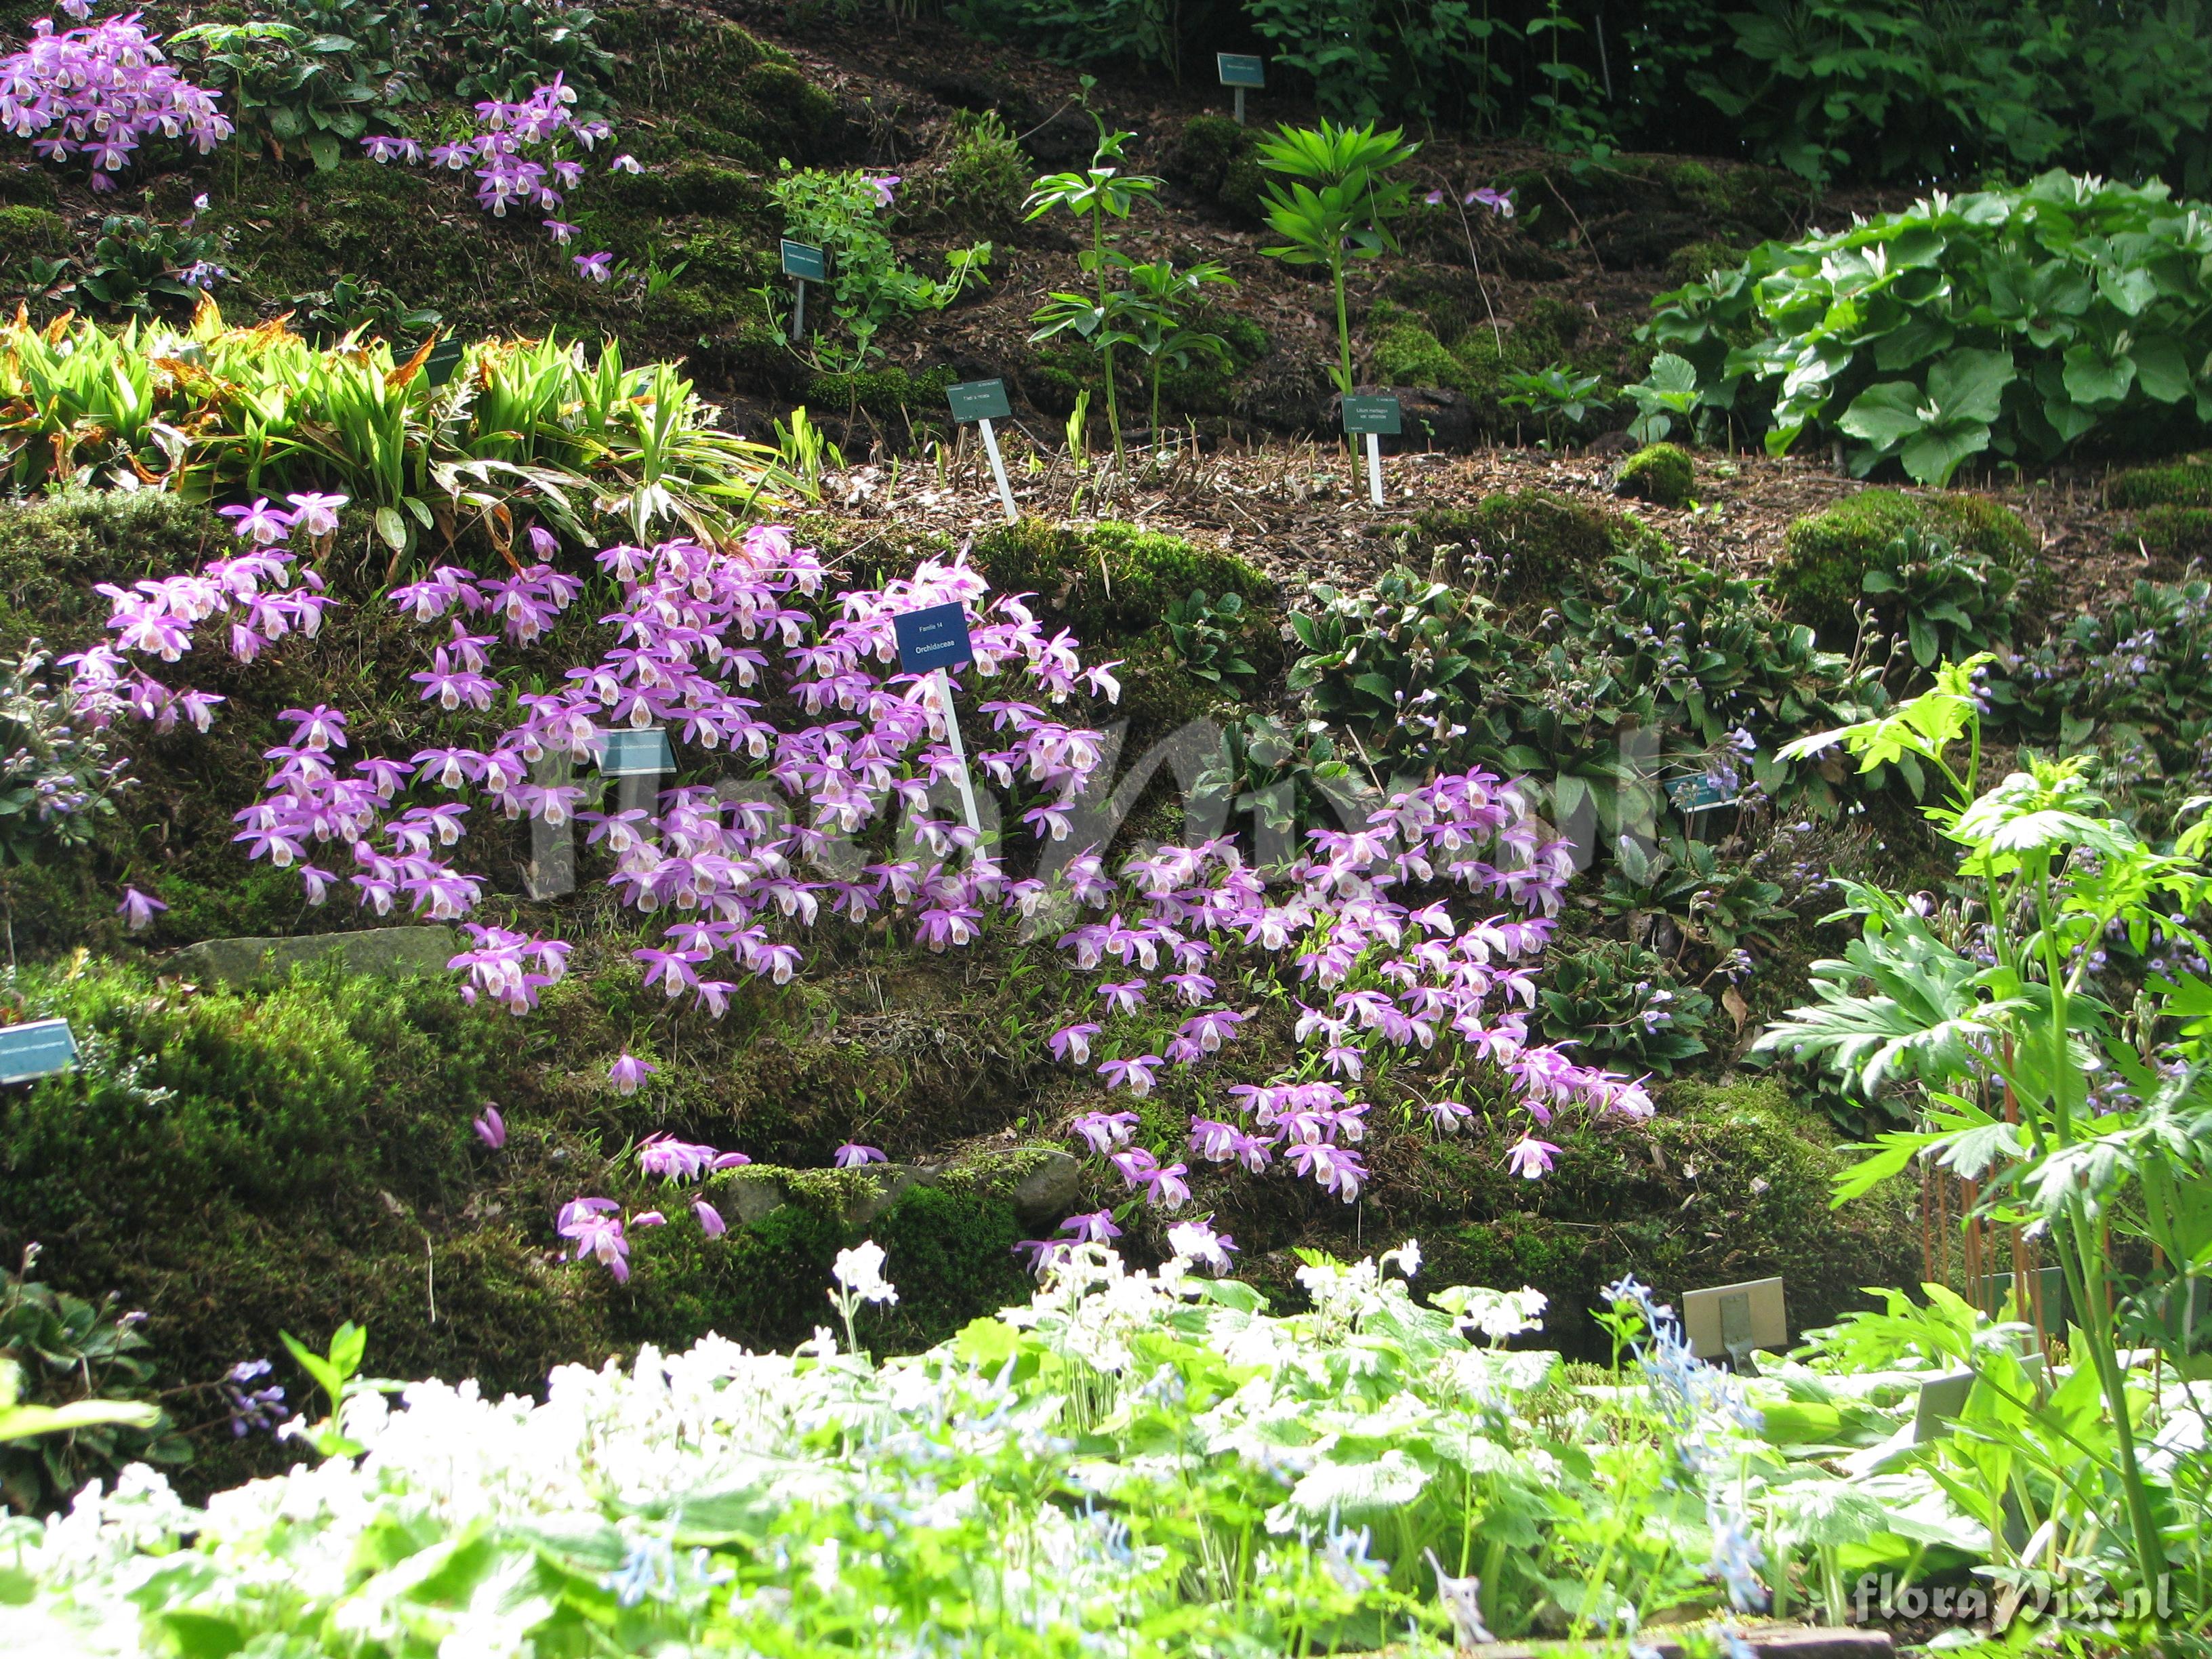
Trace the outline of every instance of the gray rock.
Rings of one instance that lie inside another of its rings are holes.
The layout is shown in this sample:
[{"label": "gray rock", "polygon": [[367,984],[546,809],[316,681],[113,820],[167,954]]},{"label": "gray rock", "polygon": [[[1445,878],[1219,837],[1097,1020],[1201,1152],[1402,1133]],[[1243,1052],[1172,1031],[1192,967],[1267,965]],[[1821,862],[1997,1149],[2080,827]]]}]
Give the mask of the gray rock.
[{"label": "gray rock", "polygon": [[766,1168],[740,1168],[727,1171],[713,1183],[712,1196],[719,1207],[726,1203],[731,1212],[725,1219],[738,1224],[754,1225],[790,1201],[787,1189],[776,1173]]},{"label": "gray rock", "polygon": [[1054,1149],[1043,1153],[1036,1164],[1015,1185],[1010,1196],[1017,1211],[1024,1219],[1061,1218],[1071,1212],[1078,1196],[1082,1167],[1079,1160],[1066,1152]]},{"label": "gray rock", "polygon": [[264,975],[281,976],[295,965],[318,963],[335,953],[347,973],[393,976],[444,974],[449,958],[461,948],[455,929],[441,925],[401,927],[286,938],[240,937],[208,939],[184,948],[169,959],[170,970],[194,979],[238,987]]}]

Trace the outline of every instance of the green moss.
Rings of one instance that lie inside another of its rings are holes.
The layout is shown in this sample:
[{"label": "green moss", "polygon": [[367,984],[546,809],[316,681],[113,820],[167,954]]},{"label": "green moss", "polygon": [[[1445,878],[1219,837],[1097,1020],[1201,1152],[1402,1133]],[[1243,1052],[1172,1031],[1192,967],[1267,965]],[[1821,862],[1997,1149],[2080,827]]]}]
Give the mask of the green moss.
[{"label": "green moss", "polygon": [[0,243],[15,253],[57,253],[66,246],[69,236],[69,226],[60,216],[43,207],[24,204],[0,206]]},{"label": "green moss", "polygon": [[877,368],[814,375],[808,387],[808,404],[818,411],[861,410],[881,419],[935,417],[945,413],[945,391],[958,379],[953,370],[939,368],[912,372],[893,365]]},{"label": "green moss", "polygon": [[1689,454],[1676,445],[1663,442],[1647,446],[1625,461],[1616,475],[1614,488],[1617,494],[1650,501],[1662,506],[1678,507],[1688,501],[1694,481],[1694,467]]},{"label": "green moss", "polygon": [[2014,512],[1991,499],[1960,493],[1917,495],[1893,489],[1867,489],[1791,524],[1773,578],[1774,591],[1786,614],[1813,624],[1831,639],[1847,638],[1853,626],[1852,610],[1862,596],[1863,579],[1880,549],[1907,531],[1926,530],[2031,579],[2037,550],[2034,536]]},{"label": "green moss", "polygon": [[713,15],[670,8],[622,6],[605,13],[600,35],[618,57],[613,91],[622,106],[653,111],[657,121],[644,154],[670,162],[701,150],[760,166],[778,156],[803,164],[833,159],[842,141],[844,121],[831,94],[807,79],[793,58]]},{"label": "green moss", "polygon": [[1657,1115],[1644,1125],[1553,1124],[1545,1133],[1562,1147],[1554,1172],[1540,1183],[1519,1182],[1503,1169],[1503,1151],[1520,1129],[1500,1122],[1472,1142],[1434,1141],[1423,1153],[1429,1176],[1407,1184],[1422,1196],[1394,1195],[1390,1226],[1421,1237],[1432,1283],[1469,1282],[1509,1289],[1529,1284],[1547,1293],[1546,1338],[1576,1356],[1605,1357],[1605,1339],[1589,1318],[1604,1285],[1632,1271],[1669,1300],[1688,1289],[1777,1273],[1784,1278],[1792,1333],[1826,1322],[1863,1301],[1862,1285],[1911,1282],[1919,1271],[1917,1209],[1909,1183],[1893,1180],[1838,1212],[1827,1205],[1832,1180],[1856,1158],[1838,1150],[1832,1127],[1797,1106],[1771,1081],[1714,1085],[1683,1081],[1665,1085]]},{"label": "green moss", "polygon": [[1665,265],[1665,278],[1669,287],[1680,287],[1693,282],[1702,282],[1713,271],[1732,270],[1741,264],[1746,252],[1729,243],[1714,240],[1699,240],[1685,245],[1669,256]]},{"label": "green moss", "polygon": [[1168,606],[1199,587],[1214,595],[1234,592],[1250,600],[1267,592],[1267,580],[1255,568],[1234,555],[1197,545],[1179,537],[1109,521],[1083,529],[1025,520],[988,532],[975,540],[973,556],[996,589],[1037,593],[1046,609],[1063,616],[1083,639],[1139,635],[1156,625]]},{"label": "green moss", "polygon": [[1614,554],[1649,545],[1656,538],[1636,521],[1538,489],[1487,495],[1472,510],[1441,508],[1425,510],[1415,520],[1415,540],[1419,548],[1444,551],[1463,573],[1482,573],[1499,596],[1509,600],[1554,596]]},{"label": "green moss", "polygon": [[2136,516],[2131,530],[2145,551],[2154,558],[2182,562],[2212,558],[2212,507],[2166,505],[2154,507]]},{"label": "green moss", "polygon": [[2116,508],[2142,508],[2164,507],[2212,508],[2212,462],[2191,460],[2154,466],[2131,469],[2115,475],[2106,485],[2106,504]]},{"label": "green moss", "polygon": [[91,590],[94,581],[130,581],[198,567],[211,549],[228,542],[228,527],[209,507],[164,493],[70,492],[0,508],[0,654],[15,656],[33,634],[58,650],[77,649],[100,631],[107,607]]},{"label": "green moss", "polygon": [[[1180,417],[1191,415],[1224,415],[1233,411],[1236,380],[1272,349],[1272,340],[1265,329],[1250,318],[1232,311],[1212,311],[1195,325],[1220,335],[1231,353],[1226,362],[1196,354],[1186,366],[1166,362],[1160,374],[1162,422],[1170,426]],[[1149,400],[1148,383],[1139,395]],[[1149,376],[1149,367],[1140,365],[1141,372]]]},{"label": "green moss", "polygon": [[54,209],[60,204],[53,174],[42,165],[26,163],[0,167],[0,203]]},{"label": "green moss", "polygon": [[1236,216],[1257,222],[1262,215],[1261,195],[1266,176],[1255,160],[1257,133],[1223,115],[1201,115],[1190,119],[1170,148],[1162,167],[1168,177]]},{"label": "green moss", "polygon": [[1413,321],[1394,324],[1372,343],[1370,350],[1376,374],[1387,384],[1394,386],[1457,387],[1464,374],[1463,365],[1428,329]]}]

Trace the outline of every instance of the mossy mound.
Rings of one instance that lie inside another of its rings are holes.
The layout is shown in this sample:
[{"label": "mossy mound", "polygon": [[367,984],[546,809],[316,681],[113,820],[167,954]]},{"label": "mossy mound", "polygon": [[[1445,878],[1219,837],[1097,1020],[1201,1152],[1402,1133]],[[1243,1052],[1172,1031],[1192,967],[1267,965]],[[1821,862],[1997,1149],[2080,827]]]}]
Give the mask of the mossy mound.
[{"label": "mossy mound", "polygon": [[1674,444],[1662,442],[1647,446],[1625,461],[1614,477],[1615,493],[1668,507],[1680,507],[1689,499],[1694,482],[1694,465],[1688,453]]},{"label": "mossy mound", "polygon": [[1654,532],[1631,518],[1583,505],[1566,497],[1534,489],[1492,495],[1470,509],[1432,508],[1419,515],[1413,526],[1414,547],[1427,550],[1438,573],[1484,588],[1510,603],[1555,597],[1565,590],[1580,586],[1600,564],[1619,553],[1656,550],[1660,544]]},{"label": "mossy mound", "polygon": [[1853,608],[1863,598],[1863,580],[1881,550],[1905,532],[1923,530],[1942,536],[1960,548],[2020,574],[2025,586],[2032,586],[2037,548],[2035,537],[2014,511],[1987,497],[1962,493],[1914,495],[1891,489],[1868,489],[1794,522],[1786,533],[1784,556],[1773,569],[1773,590],[1784,613],[1816,627],[1828,641],[1847,640],[1853,628]]},{"label": "mossy mound", "polygon": [[1169,148],[1161,165],[1164,175],[1235,219],[1257,222],[1262,216],[1262,190],[1266,176],[1255,157],[1258,137],[1254,130],[1220,115],[1201,115],[1191,118]]},{"label": "mossy mound", "polygon": [[[871,1235],[890,1252],[902,1303],[870,1335],[877,1346],[921,1346],[1023,1292],[1012,1244],[1043,1218],[1021,1213],[1018,1182],[1030,1168],[1011,1150],[908,1183],[862,1211],[852,1200],[868,1172],[754,1169],[781,1179],[781,1203],[749,1222],[732,1206],[726,1239],[707,1240],[689,1212],[690,1192],[644,1181],[628,1148],[652,1129],[820,1158],[855,1128],[849,1116],[808,1129],[790,1123],[815,1101],[852,1100],[861,1079],[894,1116],[916,1104],[914,1055],[860,1054],[842,1087],[818,1062],[744,1068],[732,1061],[799,1039],[754,1010],[750,1035],[626,1100],[605,1081],[607,1063],[625,1045],[659,1053],[639,1021],[666,1018],[624,990],[628,970],[577,985],[530,1021],[460,1004],[452,978],[353,978],[329,963],[238,990],[197,989],[143,967],[105,962],[78,969],[24,969],[18,1012],[67,1017],[84,1050],[82,1069],[0,1097],[0,1246],[11,1258],[36,1239],[49,1282],[147,1310],[166,1384],[209,1384],[234,1361],[270,1352],[281,1329],[319,1340],[348,1316],[368,1327],[374,1370],[399,1375],[478,1376],[487,1389],[534,1390],[550,1365],[719,1333],[757,1346],[790,1346],[821,1321],[834,1253]],[[636,1234],[631,1283],[559,1261],[552,1218],[568,1198],[604,1192],[634,1210],[663,1208],[671,1224]],[[486,1149],[469,1124],[491,1102],[507,1118],[507,1146]],[[981,1085],[997,1102],[1030,1098],[1033,1091],[989,1081],[987,1064],[946,1098]],[[199,1480],[245,1474],[224,1437]]]},{"label": "mossy mound", "polygon": [[2191,460],[2123,471],[2112,477],[2105,489],[2107,506],[2120,509],[2172,507],[2212,508],[2212,461]]},{"label": "mossy mound", "polygon": [[1036,592],[1045,606],[1066,620],[1080,639],[1124,638],[1143,634],[1158,623],[1168,607],[1199,588],[1216,596],[1231,592],[1250,600],[1267,593],[1270,585],[1260,570],[1231,553],[1199,545],[1179,537],[1111,520],[1082,527],[1026,519],[978,536],[971,556],[998,590]]},{"label": "mossy mound", "polygon": [[2212,558],[2212,507],[2169,505],[2152,507],[2135,518],[2131,527],[2143,550],[2154,559],[2181,563]]},{"label": "mossy mound", "polygon": [[[1522,1127],[1505,1123],[1471,1138],[1437,1139],[1425,1150],[1425,1170],[1368,1200],[1389,1212],[1388,1231],[1419,1237],[1436,1282],[1534,1286],[1549,1297],[1544,1339],[1577,1358],[1605,1358],[1605,1339],[1589,1316],[1606,1285],[1631,1272],[1672,1301],[1689,1289],[1778,1274],[1784,1279],[1792,1335],[1868,1303],[1860,1290],[1868,1284],[1917,1282],[1921,1271],[1917,1210],[1907,1183],[1893,1181],[1838,1212],[1827,1207],[1832,1180],[1854,1162],[1825,1119],[1794,1105],[1778,1085],[1765,1081],[1717,1085],[1682,1081],[1664,1086],[1659,1115],[1640,1125],[1555,1122],[1541,1133],[1561,1147],[1554,1172],[1538,1182],[1522,1181],[1504,1168],[1504,1153]],[[1386,1224],[1370,1213],[1370,1237]]]},{"label": "mossy mound", "polygon": [[1381,383],[1441,387],[1466,398],[1478,432],[1510,441],[1532,424],[1528,413],[1505,405],[1510,376],[1559,365],[1577,374],[1598,375],[1597,398],[1617,403],[1619,364],[1604,348],[1589,343],[1589,313],[1549,295],[1536,295],[1510,318],[1496,311],[1471,271],[1417,270],[1394,274],[1366,320],[1374,369]]}]

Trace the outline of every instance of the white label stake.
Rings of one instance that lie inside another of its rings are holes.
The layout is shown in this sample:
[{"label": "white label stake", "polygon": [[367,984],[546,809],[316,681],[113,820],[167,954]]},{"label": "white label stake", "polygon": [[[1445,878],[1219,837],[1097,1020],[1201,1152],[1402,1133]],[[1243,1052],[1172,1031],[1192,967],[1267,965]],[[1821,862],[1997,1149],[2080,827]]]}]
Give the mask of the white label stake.
[{"label": "white label stake", "polygon": [[[939,706],[945,725],[949,744],[957,764],[957,780],[968,827],[980,837],[981,830],[963,740],[957,726],[948,672],[941,665],[933,671],[933,681]],[[988,423],[983,423],[988,439]],[[996,450],[992,450],[995,463]]]},{"label": "white label stake", "polygon": [[988,455],[998,491],[1009,523],[1016,522],[1019,516],[990,418],[985,417],[976,421]]},{"label": "white label stake", "polygon": [[1245,88],[1241,85],[1234,88],[1234,117],[1236,124],[1241,126],[1245,124]]},{"label": "white label stake", "polygon": [[795,343],[800,341],[805,331],[805,313],[806,289],[806,280],[802,278],[794,278],[795,295],[790,336],[792,342]]},{"label": "white label stake", "polygon": [[1371,504],[1379,508],[1384,505],[1382,478],[1378,434],[1370,432],[1365,434],[1365,442]]}]

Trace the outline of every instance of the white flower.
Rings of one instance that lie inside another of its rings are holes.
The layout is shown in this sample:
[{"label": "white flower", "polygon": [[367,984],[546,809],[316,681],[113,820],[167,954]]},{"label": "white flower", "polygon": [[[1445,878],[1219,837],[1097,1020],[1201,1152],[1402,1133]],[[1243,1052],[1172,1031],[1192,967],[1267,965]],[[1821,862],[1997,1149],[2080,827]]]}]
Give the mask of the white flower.
[{"label": "white flower", "polygon": [[839,1252],[833,1265],[833,1275],[847,1292],[861,1301],[891,1305],[897,1302],[896,1289],[881,1276],[886,1252],[872,1239],[857,1247]]}]

